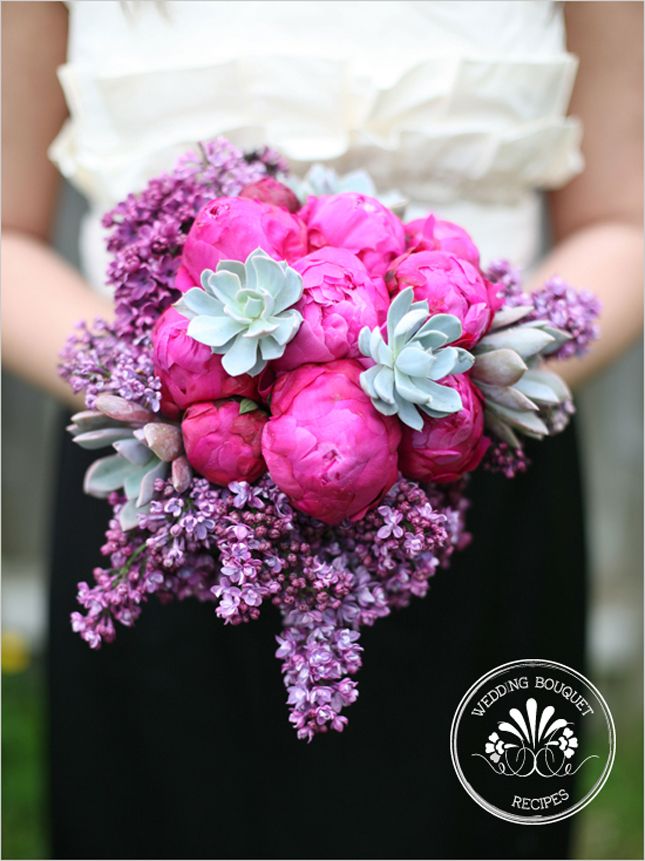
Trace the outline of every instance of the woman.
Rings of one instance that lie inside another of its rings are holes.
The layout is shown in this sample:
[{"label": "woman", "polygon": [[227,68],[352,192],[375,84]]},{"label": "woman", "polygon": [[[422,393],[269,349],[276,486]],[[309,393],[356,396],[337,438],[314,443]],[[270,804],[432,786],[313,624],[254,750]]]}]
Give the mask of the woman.
[{"label": "woman", "polygon": [[[359,699],[348,732],[301,745],[289,729],[273,643],[278,621],[270,614],[242,629],[223,628],[204,605],[150,606],[133,631],[121,631],[116,644],[94,655],[68,629],[76,584],[95,565],[106,513],[103,505],[81,496],[84,455],[63,444],[52,579],[51,672],[52,821],[55,857],[279,858],[565,857],[569,823],[525,830],[497,820],[473,805],[457,782],[448,758],[448,731],[458,700],[477,676],[506,660],[539,656],[583,668],[584,552],[574,436],[570,432],[530,453],[535,466],[514,483],[484,474],[474,478],[471,524],[477,542],[434,582],[430,596],[368,631]],[[564,11],[552,3],[106,3],[70,5],[68,62],[61,75],[73,119],[52,149],[59,166],[87,195],[92,207],[82,235],[85,276],[97,286],[103,266],[97,215],[162,168],[194,138],[225,134],[245,146],[267,142],[288,154],[297,172],[324,158],[341,170],[366,166],[382,189],[396,186],[412,199],[411,216],[431,209],[466,226],[488,259],[501,253],[528,267],[540,253],[539,188],[549,187],[554,247],[533,273],[536,285],[553,272],[596,293],[603,300],[603,339],[589,357],[562,369],[574,385],[612,361],[640,330],[642,109],[640,4],[572,4]],[[67,12],[57,4],[4,4],[5,119],[5,354],[10,367],[61,397],[70,397],[54,372],[57,351],[76,319],[110,315],[108,304],[46,246],[57,180],[44,155],[67,110],[54,75],[65,54]],[[585,172],[569,182],[580,167],[577,122],[564,118],[576,63],[567,48],[581,59],[570,110],[584,123]],[[514,537],[500,545],[498,527],[511,521]]]}]

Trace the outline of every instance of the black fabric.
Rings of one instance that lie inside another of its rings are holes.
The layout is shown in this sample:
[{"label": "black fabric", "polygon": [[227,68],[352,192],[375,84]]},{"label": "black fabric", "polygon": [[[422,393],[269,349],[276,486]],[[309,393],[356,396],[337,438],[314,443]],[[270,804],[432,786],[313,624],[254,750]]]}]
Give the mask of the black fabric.
[{"label": "black fabric", "polygon": [[364,666],[359,675],[360,700],[347,711],[351,723],[344,733],[319,737],[309,745],[298,741],[289,724],[278,661],[273,657],[278,616],[267,610],[258,623],[226,628],[207,606],[192,602],[162,606],[150,602],[133,630],[120,629],[115,643],[93,653],[69,628],[77,580],[89,578],[96,563],[108,512],[106,504],[82,495],[82,474],[92,457],[63,441],[56,509],[51,590],[50,686],[52,858],[333,858],[474,858],[566,858],[571,820],[539,828],[508,824],[481,810],[462,789],[450,763],[448,730],[461,696],[480,675],[506,661],[530,657],[555,659],[583,671],[585,584],[581,501],[574,431],[570,431],[529,450],[534,463],[528,474],[512,481],[482,472],[472,479],[469,525],[475,536],[472,546],[433,579],[429,595],[364,633]]}]

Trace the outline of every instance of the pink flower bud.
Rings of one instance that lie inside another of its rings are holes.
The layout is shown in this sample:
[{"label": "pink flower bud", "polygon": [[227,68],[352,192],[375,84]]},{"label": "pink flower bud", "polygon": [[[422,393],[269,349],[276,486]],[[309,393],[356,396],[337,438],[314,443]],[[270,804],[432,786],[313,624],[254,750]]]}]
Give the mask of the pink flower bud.
[{"label": "pink flower bud", "polygon": [[290,370],[306,363],[324,363],[347,357],[359,357],[358,336],[363,326],[374,327],[380,324],[385,318],[390,299],[381,280],[372,280],[360,260],[352,253],[344,249],[325,247],[308,255],[293,266],[303,277],[304,293],[296,307],[304,318],[296,336],[287,346],[284,355],[273,363],[275,370]]},{"label": "pink flower bud", "polygon": [[330,525],[339,523],[346,518],[357,520],[378,503],[398,478],[397,449],[401,435],[399,421],[394,417],[386,417],[377,412],[360,386],[359,377],[364,367],[354,360],[341,360],[322,365],[308,364],[280,376],[273,389],[271,401],[272,416],[264,428],[262,449],[271,477],[278,487],[286,493],[295,508]]},{"label": "pink flower bud", "polygon": [[414,220],[404,225],[407,247],[411,251],[432,251],[436,250],[449,252],[479,268],[480,256],[478,250],[469,234],[459,226],[449,221],[444,220],[431,216]]},{"label": "pink flower bud", "polygon": [[309,248],[313,250],[327,246],[346,249],[356,255],[363,263],[371,276],[383,276],[391,261],[405,250],[405,237],[402,223],[394,213],[374,198],[351,192],[346,193],[309,198],[300,213],[308,228],[309,234]]},{"label": "pink flower bud", "polygon": [[258,181],[250,184],[243,188],[239,195],[239,197],[258,201],[271,204],[285,209],[293,213],[299,210],[301,205],[295,193],[287,186],[271,177],[266,177]]},{"label": "pink flower bud", "polygon": [[202,272],[206,269],[215,270],[218,262],[223,259],[244,261],[251,252],[259,247],[275,259],[293,262],[307,253],[307,238],[306,227],[299,217],[280,207],[254,200],[224,197],[212,201],[200,210],[190,230],[183,249],[182,258],[175,285],[182,293],[194,286],[199,286]]},{"label": "pink flower bud", "polygon": [[440,419],[425,418],[423,429],[419,431],[404,426],[399,453],[399,462],[402,473],[407,477],[423,482],[435,481],[441,483],[454,482],[466,473],[474,470],[478,466],[490,444],[490,439],[484,436],[483,399],[479,391],[464,373],[442,379],[440,384],[450,386],[458,391],[462,400],[462,409],[458,412]]},{"label": "pink flower bud", "polygon": [[394,295],[409,286],[413,287],[415,299],[428,301],[430,314],[447,313],[456,316],[462,323],[462,337],[454,344],[468,349],[474,346],[488,331],[495,313],[501,307],[502,301],[497,295],[497,288],[482,275],[477,268],[467,261],[442,251],[422,251],[403,255],[393,266],[388,275],[388,287]]},{"label": "pink flower bud", "polygon": [[240,414],[240,402],[227,400],[214,403],[198,403],[188,407],[181,425],[187,460],[196,472],[215,484],[225,486],[234,481],[253,482],[266,471],[261,449],[261,435],[268,417],[263,411],[258,409]]}]

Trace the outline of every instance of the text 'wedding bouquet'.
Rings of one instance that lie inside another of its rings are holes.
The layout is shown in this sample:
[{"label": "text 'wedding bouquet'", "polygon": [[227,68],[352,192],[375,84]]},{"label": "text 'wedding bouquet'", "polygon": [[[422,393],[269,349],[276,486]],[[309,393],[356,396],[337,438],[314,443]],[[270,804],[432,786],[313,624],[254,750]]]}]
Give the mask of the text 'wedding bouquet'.
[{"label": "text 'wedding bouquet'", "polygon": [[360,629],[426,593],[430,576],[464,545],[465,475],[481,465],[510,477],[526,468],[521,435],[538,439],[563,429],[573,408],[568,388],[543,360],[579,355],[596,335],[597,301],[554,278],[531,296],[522,292],[516,273],[502,262],[481,270],[478,250],[464,229],[431,216],[406,224],[376,196],[365,173],[340,177],[319,165],[301,182],[289,179],[287,165],[270,149],[245,154],[220,138],[181,158],[173,172],[155,179],[108,214],[109,283],[115,288],[115,321],[79,327],[64,349],[61,372],[76,392],[84,391],[87,409],[74,416],[69,431],[84,449],[113,449],[88,469],[85,492],[108,499],[114,511],[102,551],[110,564],[94,571],[95,585],[79,583],[78,600],[85,612],[72,614],[73,627],[93,649],[115,638],[115,622],[131,627],[149,596],[213,601],[216,615],[232,625],[256,619],[266,601],[280,608],[283,629],[277,638],[292,723],[301,739],[346,725],[343,710],[358,698],[355,676],[361,665]]}]

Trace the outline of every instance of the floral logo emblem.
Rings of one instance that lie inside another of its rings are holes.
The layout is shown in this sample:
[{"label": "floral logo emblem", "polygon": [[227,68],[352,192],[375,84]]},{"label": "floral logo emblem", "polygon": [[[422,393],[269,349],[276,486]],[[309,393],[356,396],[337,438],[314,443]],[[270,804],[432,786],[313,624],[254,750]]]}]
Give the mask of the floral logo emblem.
[{"label": "floral logo emblem", "polygon": [[560,821],[574,815],[593,800],[605,784],[611,771],[616,751],[616,734],[612,715],[600,691],[578,671],[555,661],[543,659],[521,659],[497,666],[477,679],[466,692],[457,706],[450,730],[450,753],[456,776],[469,796],[488,813],[508,822],[525,825],[541,825]]},{"label": "floral logo emblem", "polygon": [[500,721],[497,730],[489,734],[484,744],[484,753],[471,754],[483,759],[497,774],[516,777],[528,777],[535,774],[546,778],[575,774],[587,761],[598,757],[593,755],[588,756],[574,767],[572,760],[578,749],[578,742],[570,721],[556,716],[556,709],[548,704],[540,713],[536,698],[530,697],[526,701],[524,714],[519,708],[511,708],[508,713],[510,720]]}]

